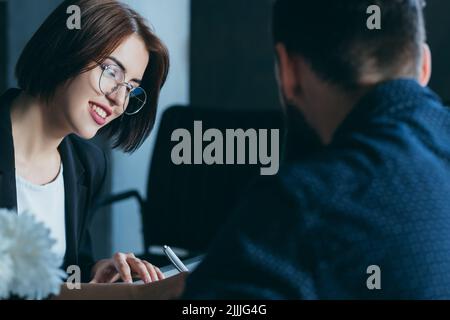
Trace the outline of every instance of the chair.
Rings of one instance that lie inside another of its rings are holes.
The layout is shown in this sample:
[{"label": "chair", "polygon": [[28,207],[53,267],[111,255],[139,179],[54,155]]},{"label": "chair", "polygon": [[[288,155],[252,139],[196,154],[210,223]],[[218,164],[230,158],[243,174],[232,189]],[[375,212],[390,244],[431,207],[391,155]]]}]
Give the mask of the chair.
[{"label": "chair", "polygon": [[220,111],[211,109],[179,106],[175,106],[166,110],[162,117],[149,173],[146,198],[145,199],[135,190],[129,190],[122,193],[108,196],[98,201],[97,208],[132,198],[138,201],[141,215],[144,247],[147,251],[144,257],[157,264],[159,258],[149,255],[148,248],[156,246],[161,246],[165,244],[186,250],[188,254],[185,258],[191,257],[205,252],[214,237],[229,215],[250,180],[255,177],[260,175],[260,165],[175,165],[171,158],[172,148],[179,142],[170,140],[174,130],[181,128],[188,130],[194,138],[193,122],[198,120],[202,120],[203,132],[210,128],[216,128],[223,132],[227,129],[280,129],[280,149],[283,144],[282,140],[284,133],[282,116],[281,112],[273,111],[264,112]]}]

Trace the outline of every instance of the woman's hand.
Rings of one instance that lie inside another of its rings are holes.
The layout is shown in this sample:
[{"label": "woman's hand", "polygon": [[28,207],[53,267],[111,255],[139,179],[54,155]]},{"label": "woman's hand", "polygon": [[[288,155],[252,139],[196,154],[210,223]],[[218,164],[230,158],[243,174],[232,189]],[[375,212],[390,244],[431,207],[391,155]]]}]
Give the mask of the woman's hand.
[{"label": "woman's hand", "polygon": [[113,283],[121,279],[126,283],[133,283],[133,276],[138,277],[145,283],[149,283],[160,280],[165,278],[160,269],[146,261],[139,259],[132,253],[125,254],[119,252],[114,255],[113,258],[101,260],[96,263],[92,270],[93,276],[91,283]]}]

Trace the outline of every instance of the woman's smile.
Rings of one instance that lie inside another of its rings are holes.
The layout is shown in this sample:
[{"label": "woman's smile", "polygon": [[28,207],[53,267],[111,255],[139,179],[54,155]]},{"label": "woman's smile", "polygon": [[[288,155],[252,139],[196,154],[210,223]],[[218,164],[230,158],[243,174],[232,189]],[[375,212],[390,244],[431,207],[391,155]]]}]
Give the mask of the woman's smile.
[{"label": "woman's smile", "polygon": [[110,107],[94,102],[90,101],[89,104],[89,110],[92,118],[99,126],[103,126],[107,121],[107,118],[112,115],[112,110]]}]

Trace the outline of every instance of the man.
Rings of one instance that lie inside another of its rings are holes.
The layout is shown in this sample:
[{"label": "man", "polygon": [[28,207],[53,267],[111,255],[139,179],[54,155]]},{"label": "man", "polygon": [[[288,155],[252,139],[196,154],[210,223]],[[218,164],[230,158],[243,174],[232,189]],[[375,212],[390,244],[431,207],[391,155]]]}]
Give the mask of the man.
[{"label": "man", "polygon": [[[274,6],[273,23],[278,78],[290,127],[288,156],[278,175],[271,178],[262,178],[251,187],[231,219],[215,241],[204,261],[187,280],[184,298],[193,299],[367,299],[378,298],[423,299],[450,298],[450,112],[426,86],[431,75],[431,53],[426,44],[422,2],[418,0],[278,0]],[[381,29],[369,30],[367,8],[375,3],[381,10]],[[302,115],[320,140],[320,145],[304,144],[305,137],[300,129]]]}]

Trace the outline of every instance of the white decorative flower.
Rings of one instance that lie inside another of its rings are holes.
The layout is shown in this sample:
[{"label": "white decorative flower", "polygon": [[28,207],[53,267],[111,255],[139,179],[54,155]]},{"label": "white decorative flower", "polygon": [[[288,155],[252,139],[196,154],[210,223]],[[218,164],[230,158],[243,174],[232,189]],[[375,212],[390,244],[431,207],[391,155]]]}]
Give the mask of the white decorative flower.
[{"label": "white decorative flower", "polygon": [[32,215],[28,214],[17,215],[16,213],[2,209],[0,209],[0,299],[10,298],[12,295],[26,299],[43,299],[53,294],[58,294],[60,289],[61,284],[66,275],[60,268],[63,259],[59,257],[52,251],[52,247],[55,241],[50,238],[50,232],[42,223],[38,223]]}]

